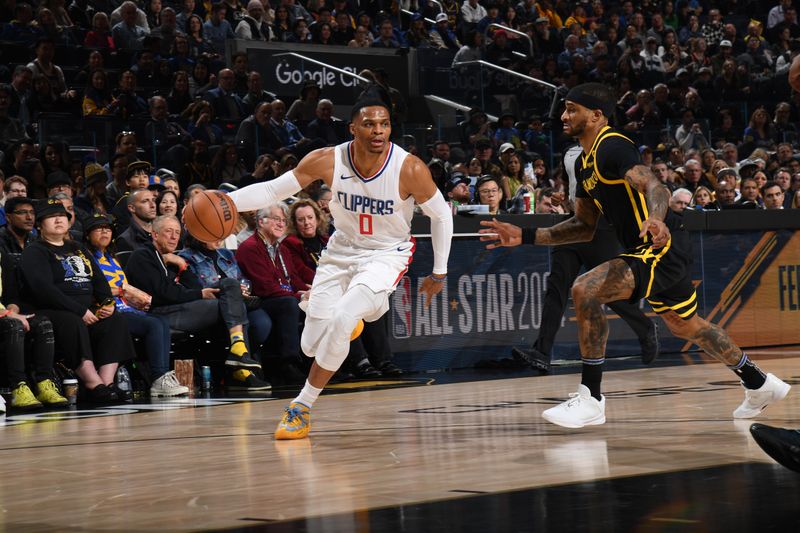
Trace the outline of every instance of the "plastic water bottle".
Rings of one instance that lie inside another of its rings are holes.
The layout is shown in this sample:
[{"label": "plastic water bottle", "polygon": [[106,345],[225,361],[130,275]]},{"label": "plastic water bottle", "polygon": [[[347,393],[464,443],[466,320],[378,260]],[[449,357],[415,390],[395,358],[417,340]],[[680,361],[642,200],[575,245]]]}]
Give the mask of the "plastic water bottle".
[{"label": "plastic water bottle", "polygon": [[128,371],[125,367],[121,366],[117,371],[116,377],[117,385],[121,391],[132,391],[132,384],[130,376]]},{"label": "plastic water bottle", "polygon": [[209,366],[202,366],[202,390],[206,391],[210,391],[212,387],[212,381],[211,370]]}]

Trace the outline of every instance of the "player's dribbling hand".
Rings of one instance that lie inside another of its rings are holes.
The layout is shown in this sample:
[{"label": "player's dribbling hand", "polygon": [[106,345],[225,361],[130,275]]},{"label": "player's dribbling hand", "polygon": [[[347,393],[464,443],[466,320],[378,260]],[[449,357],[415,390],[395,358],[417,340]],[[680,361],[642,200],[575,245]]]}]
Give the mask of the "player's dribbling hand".
[{"label": "player's dribbling hand", "polygon": [[500,247],[511,247],[520,245],[522,242],[522,231],[520,227],[507,223],[500,222],[493,218],[491,221],[482,221],[479,223],[487,229],[480,229],[478,233],[485,234],[479,238],[481,241],[490,243],[486,245],[486,249],[494,249]]},{"label": "player's dribbling hand", "polygon": [[426,308],[430,307],[433,296],[441,292],[446,282],[445,280],[438,281],[429,276],[423,280],[418,292],[423,295],[424,300],[424,304]]},{"label": "player's dribbling hand", "polygon": [[670,231],[662,220],[648,218],[642,225],[642,229],[639,236],[643,238],[649,233],[651,237],[652,247],[655,249],[663,248],[670,238]]}]

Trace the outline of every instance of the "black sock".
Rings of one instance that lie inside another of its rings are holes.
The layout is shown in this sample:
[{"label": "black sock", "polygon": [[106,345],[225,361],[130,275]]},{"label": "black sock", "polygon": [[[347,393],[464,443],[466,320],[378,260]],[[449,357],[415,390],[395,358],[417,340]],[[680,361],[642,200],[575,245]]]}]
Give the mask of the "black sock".
[{"label": "black sock", "polygon": [[591,396],[600,401],[601,399],[601,392],[602,370],[604,361],[604,357],[593,359],[582,358],[582,377],[581,384],[585,386],[589,389]]},{"label": "black sock", "polygon": [[751,361],[743,351],[741,359],[737,365],[728,366],[737,374],[743,382],[745,387],[749,389],[759,389],[766,382],[766,375]]}]

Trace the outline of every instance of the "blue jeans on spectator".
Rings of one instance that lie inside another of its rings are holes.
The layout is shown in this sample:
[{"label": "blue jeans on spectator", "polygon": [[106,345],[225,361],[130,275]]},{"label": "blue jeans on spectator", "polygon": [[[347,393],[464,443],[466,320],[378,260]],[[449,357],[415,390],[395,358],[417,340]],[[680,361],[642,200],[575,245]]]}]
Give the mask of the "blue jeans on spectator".
[{"label": "blue jeans on spectator", "polygon": [[249,322],[248,335],[252,352],[258,352],[261,347],[266,341],[269,336],[272,329],[272,321],[266,311],[262,309],[256,309],[247,312]]},{"label": "blue jeans on spectator", "polygon": [[300,354],[300,338],[299,327],[300,311],[297,299],[291,296],[283,296],[285,297],[263,298],[261,307],[269,315],[276,330],[280,344],[279,354],[282,363],[298,362]]},{"label": "blue jeans on spectator", "polygon": [[137,312],[122,312],[121,314],[126,320],[131,334],[143,340],[148,361],[150,366],[152,380],[159,378],[170,370],[171,331],[169,322],[165,317]]}]

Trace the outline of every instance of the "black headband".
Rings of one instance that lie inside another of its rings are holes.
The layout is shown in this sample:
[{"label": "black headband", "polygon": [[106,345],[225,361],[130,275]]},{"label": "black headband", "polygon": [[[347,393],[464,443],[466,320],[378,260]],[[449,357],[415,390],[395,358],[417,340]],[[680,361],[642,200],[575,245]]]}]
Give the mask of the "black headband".
[{"label": "black headband", "polygon": [[583,90],[583,86],[579,85],[571,89],[564,100],[570,101],[583,106],[591,110],[597,109],[601,110],[606,117],[609,118],[613,116],[615,108],[615,102],[611,101],[604,101],[590,94]]}]

